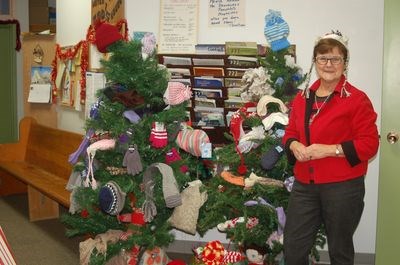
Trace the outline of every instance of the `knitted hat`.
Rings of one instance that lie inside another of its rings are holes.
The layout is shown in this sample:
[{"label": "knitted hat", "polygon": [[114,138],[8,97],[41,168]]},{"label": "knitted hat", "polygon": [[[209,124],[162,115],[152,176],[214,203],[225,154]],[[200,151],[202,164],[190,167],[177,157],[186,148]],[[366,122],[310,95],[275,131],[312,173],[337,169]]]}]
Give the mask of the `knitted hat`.
[{"label": "knitted hat", "polygon": [[108,23],[104,22],[97,22],[95,26],[96,31],[95,36],[96,40],[95,41],[97,47],[100,52],[104,53],[108,52],[107,51],[108,46],[119,40],[123,40],[123,36],[120,33],[117,27]]},{"label": "knitted hat", "polygon": [[283,154],[284,150],[281,145],[276,145],[264,154],[261,159],[261,165],[263,169],[267,170],[271,170],[275,165],[278,161],[282,154]]},{"label": "knitted hat", "polygon": [[204,131],[200,129],[194,129],[194,130],[186,128],[178,133],[178,135],[176,139],[176,143],[180,148],[193,155],[199,157],[201,156],[201,151],[202,145],[206,143],[210,143],[209,137],[208,136],[205,131]]},{"label": "knitted hat", "polygon": [[265,21],[264,34],[271,47],[272,51],[278,51],[289,47],[290,43],[288,42],[287,37],[289,34],[289,27],[286,21],[281,17],[281,12],[270,9],[268,14],[265,17]]},{"label": "knitted hat", "polygon": [[241,163],[237,170],[238,174],[245,174],[247,170],[247,168],[244,163],[244,158],[242,153],[238,147],[239,142],[241,138],[245,135],[242,124],[243,124],[244,118],[245,117],[247,117],[255,115],[255,112],[251,111],[250,110],[254,108],[256,106],[254,102],[247,102],[244,106],[235,112],[232,116],[230,123],[230,132],[232,135],[234,139],[236,146],[236,150],[240,157],[241,161]]},{"label": "knitted hat", "polygon": [[120,213],[124,207],[126,194],[123,192],[117,183],[113,181],[109,181],[106,185],[100,188],[99,195],[99,202],[101,210],[111,215],[116,215]]},{"label": "knitted hat", "polygon": [[326,34],[317,38],[315,42],[315,47],[319,42],[320,40],[325,39],[334,39],[338,41],[348,50],[348,38],[341,33],[340,31],[336,30],[337,31],[332,30],[330,33],[326,33]]},{"label": "knitted hat", "polygon": [[166,104],[173,105],[177,105],[191,98],[192,94],[191,89],[190,87],[183,84],[184,83],[178,82],[170,81],[166,90],[163,97]]},{"label": "knitted hat", "polygon": [[279,99],[269,95],[263,95],[257,104],[257,113],[259,116],[263,116],[267,115],[268,111],[268,109],[267,108],[269,103],[277,103],[281,112],[285,113],[289,110],[288,109],[284,103]]},{"label": "knitted hat", "polygon": [[279,123],[283,125],[287,125],[289,120],[288,115],[280,112],[275,112],[273,113],[272,113],[268,116],[262,120],[262,122],[266,131],[270,130],[275,124],[275,123]]}]

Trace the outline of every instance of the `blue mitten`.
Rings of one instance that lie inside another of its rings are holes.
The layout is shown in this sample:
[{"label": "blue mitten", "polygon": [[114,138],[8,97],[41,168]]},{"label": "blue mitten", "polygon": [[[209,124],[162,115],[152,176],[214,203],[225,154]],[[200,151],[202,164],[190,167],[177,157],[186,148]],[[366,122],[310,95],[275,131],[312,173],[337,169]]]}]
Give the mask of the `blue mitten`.
[{"label": "blue mitten", "polygon": [[276,145],[276,146],[272,148],[263,155],[261,159],[261,164],[262,168],[266,170],[270,170],[273,168],[280,158],[284,151],[283,147],[280,145]]},{"label": "blue mitten", "polygon": [[288,42],[287,37],[289,34],[289,27],[286,21],[282,17],[280,12],[270,9],[268,14],[265,17],[265,21],[264,34],[271,47],[272,51],[278,51],[289,47],[290,43]]}]

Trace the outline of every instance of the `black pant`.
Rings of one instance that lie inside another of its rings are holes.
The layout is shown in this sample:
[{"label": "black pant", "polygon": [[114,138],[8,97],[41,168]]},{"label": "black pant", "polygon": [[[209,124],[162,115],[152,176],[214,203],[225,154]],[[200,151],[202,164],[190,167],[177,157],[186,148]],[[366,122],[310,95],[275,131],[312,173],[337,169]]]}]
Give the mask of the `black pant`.
[{"label": "black pant", "polygon": [[360,177],[352,180],[337,183],[321,184],[303,184],[296,181],[295,182],[290,196],[284,233],[284,252],[286,265],[308,265],[308,258],[316,237],[317,232],[323,222],[327,235],[328,247],[331,265],[354,265],[354,254],[353,235],[359,223],[364,207],[364,198],[365,190],[364,177]]}]

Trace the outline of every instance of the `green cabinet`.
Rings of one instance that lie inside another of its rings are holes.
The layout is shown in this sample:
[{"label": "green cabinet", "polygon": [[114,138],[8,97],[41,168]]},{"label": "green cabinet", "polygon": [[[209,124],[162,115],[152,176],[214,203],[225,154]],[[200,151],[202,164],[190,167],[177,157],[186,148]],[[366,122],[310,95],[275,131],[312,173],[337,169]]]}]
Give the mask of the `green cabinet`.
[{"label": "green cabinet", "polygon": [[18,129],[17,106],[17,93],[16,70],[16,52],[15,48],[16,44],[16,29],[14,24],[1,24],[0,27],[0,143],[15,142],[18,138]]}]

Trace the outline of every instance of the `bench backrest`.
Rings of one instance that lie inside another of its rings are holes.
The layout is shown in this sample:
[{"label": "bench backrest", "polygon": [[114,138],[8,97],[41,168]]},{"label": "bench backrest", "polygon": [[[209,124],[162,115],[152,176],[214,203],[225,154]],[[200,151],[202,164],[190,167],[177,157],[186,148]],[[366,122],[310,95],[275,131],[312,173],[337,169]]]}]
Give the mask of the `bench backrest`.
[{"label": "bench backrest", "polygon": [[82,135],[75,133],[52,128],[32,122],[30,128],[25,157],[25,161],[30,162],[41,167],[47,171],[57,175],[66,179],[68,179],[71,173],[72,166],[68,161],[69,155],[76,151],[82,141],[83,137]]}]

